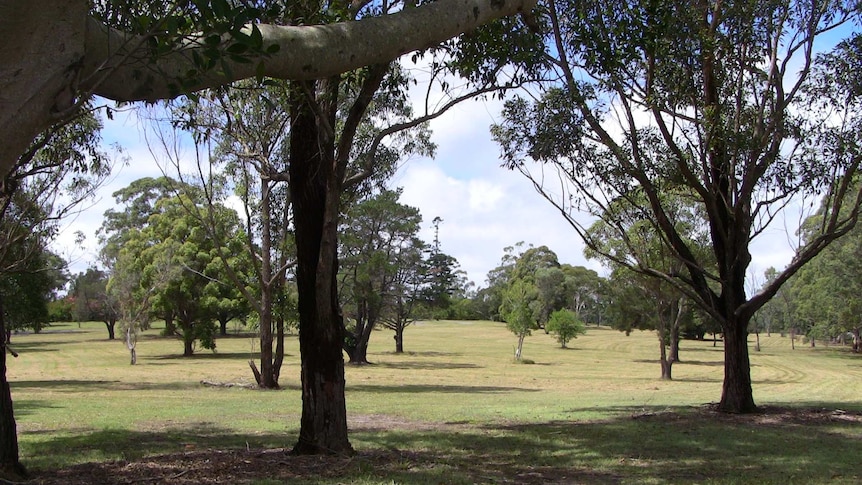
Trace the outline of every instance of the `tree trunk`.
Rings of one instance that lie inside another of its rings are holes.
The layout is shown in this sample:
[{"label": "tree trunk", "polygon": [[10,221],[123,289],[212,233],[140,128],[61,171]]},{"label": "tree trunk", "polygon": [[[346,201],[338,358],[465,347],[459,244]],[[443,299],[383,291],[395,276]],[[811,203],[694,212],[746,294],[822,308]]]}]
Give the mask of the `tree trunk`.
[{"label": "tree trunk", "polygon": [[[26,470],[19,460],[19,454],[16,423],[14,417],[11,389],[7,377],[6,361],[7,351],[5,338],[0,344],[0,478],[12,481],[20,481],[27,476]],[[2,295],[0,295],[0,335],[5,337],[6,333]]]},{"label": "tree trunk", "polygon": [[260,326],[260,363],[261,361],[259,387],[266,389],[275,389],[279,387],[274,369],[273,348],[273,304],[275,287],[272,283],[271,247],[272,243],[271,228],[270,182],[262,176],[260,182],[261,197],[260,210],[262,232],[261,239],[263,245],[261,249],[261,300],[260,304],[261,312],[259,316]]},{"label": "tree trunk", "polygon": [[131,325],[134,325],[130,323],[126,331],[126,345],[130,352],[130,365],[136,365],[136,337]]},{"label": "tree trunk", "polygon": [[[304,93],[311,97],[315,90],[315,82],[298,82],[294,84],[295,97],[291,103],[290,164],[289,168],[293,201],[297,261],[296,270],[299,318],[299,338],[301,357],[302,409],[299,439],[293,449],[294,454],[333,454],[354,452],[348,440],[345,395],[344,364],[342,349],[344,326],[337,299],[337,231],[340,189],[340,184],[334,164],[334,140],[329,136],[325,136]],[[330,127],[336,126],[332,115]]]},{"label": "tree trunk", "polygon": [[725,324],[724,332],[725,358],[724,367],[725,373],[721,400],[718,406],[718,411],[732,413],[750,413],[758,411],[753,398],[750,371],[750,364],[747,337],[747,321],[735,321],[731,320]]},{"label": "tree trunk", "polygon": [[660,344],[660,353],[661,375],[661,380],[672,380],[672,365],[673,361],[668,358],[667,347],[665,343],[666,338],[664,334],[663,328],[660,328],[658,332],[658,337]]},{"label": "tree trunk", "polygon": [[229,320],[224,318],[220,318],[219,321],[220,328],[219,332],[220,336],[224,337],[227,336],[227,326],[229,322]]},{"label": "tree trunk", "polygon": [[395,333],[394,337],[395,343],[395,353],[400,354],[404,352],[403,343],[403,336],[404,328],[400,325],[395,326]]},{"label": "tree trunk", "polygon": [[184,348],[183,357],[191,357],[194,353],[194,338],[193,331],[191,325],[187,325],[182,322],[183,334],[182,332]]},{"label": "tree trunk", "polygon": [[275,378],[276,374],[273,369],[274,360],[273,359],[272,316],[272,305],[268,301],[267,291],[263,291],[262,299],[266,302],[262,305],[264,310],[260,316],[260,345],[261,349],[260,358],[260,379],[258,386],[265,389],[277,389],[279,386]]},{"label": "tree trunk", "polygon": [[670,345],[668,358],[672,364],[680,361],[679,355],[680,339],[680,329],[683,316],[685,312],[685,299],[681,297],[677,302],[676,315],[670,329]]},{"label": "tree trunk", "polygon": [[115,338],[115,328],[116,320],[114,319],[108,319],[108,320],[104,322],[106,326],[108,333],[108,339],[110,340],[114,340]]},{"label": "tree trunk", "polygon": [[853,338],[853,342],[852,351],[855,353],[859,353],[861,349],[860,348],[860,344],[862,344],[862,340],[860,340],[860,329],[861,328],[857,327],[852,330]]},{"label": "tree trunk", "polygon": [[520,361],[521,359],[523,343],[525,339],[526,334],[519,334],[518,339],[518,343],[515,351],[515,355],[514,356],[516,361]]},{"label": "tree trunk", "polygon": [[361,365],[368,364],[367,352],[371,334],[376,323],[376,319],[374,319],[370,311],[369,314],[363,325],[357,325],[355,337],[356,337],[353,349],[349,356],[350,358],[349,363],[356,365]]},{"label": "tree trunk", "polygon": [[280,372],[282,368],[285,353],[284,349],[285,327],[284,317],[279,316],[276,321],[276,343],[273,367],[274,382],[278,385],[280,377]]}]

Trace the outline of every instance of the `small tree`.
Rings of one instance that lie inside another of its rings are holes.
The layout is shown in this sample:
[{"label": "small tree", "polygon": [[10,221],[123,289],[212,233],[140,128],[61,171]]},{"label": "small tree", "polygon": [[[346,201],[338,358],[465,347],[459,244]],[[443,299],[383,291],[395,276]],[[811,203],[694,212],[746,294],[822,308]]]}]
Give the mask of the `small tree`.
[{"label": "small tree", "polygon": [[538,328],[538,323],[534,315],[538,293],[534,284],[521,279],[514,279],[503,292],[503,301],[500,307],[500,314],[506,323],[508,329],[518,337],[518,343],[513,356],[517,362],[521,360],[523,343],[526,337],[531,335],[531,331]]},{"label": "small tree", "polygon": [[567,348],[567,343],[578,336],[586,333],[586,329],[584,323],[580,320],[575,312],[566,309],[562,309],[553,312],[550,316],[546,329],[551,333],[555,334],[562,348]]}]

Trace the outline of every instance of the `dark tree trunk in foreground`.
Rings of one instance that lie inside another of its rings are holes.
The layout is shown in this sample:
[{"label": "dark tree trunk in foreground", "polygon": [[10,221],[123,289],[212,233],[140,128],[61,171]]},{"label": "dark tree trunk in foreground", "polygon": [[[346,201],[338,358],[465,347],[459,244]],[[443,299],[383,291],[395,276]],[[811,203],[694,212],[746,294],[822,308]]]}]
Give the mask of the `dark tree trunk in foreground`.
[{"label": "dark tree trunk in foreground", "polygon": [[[290,161],[290,175],[293,200],[297,261],[296,270],[299,318],[299,336],[301,356],[302,412],[299,439],[293,449],[294,454],[333,454],[354,452],[348,440],[345,395],[344,362],[342,352],[344,326],[337,299],[337,247],[336,243],[340,186],[334,158],[334,142],[317,123],[315,115],[303,93],[312,97],[316,87],[313,82],[298,82],[291,108]],[[335,126],[333,118],[330,126]]]},{"label": "dark tree trunk in foreground", "polygon": [[740,322],[730,322],[733,324],[725,325],[724,331],[725,359],[724,366],[725,374],[723,384],[721,401],[718,406],[718,411],[733,413],[752,413],[758,411],[753,398],[750,371],[750,364],[746,325],[739,325]]},{"label": "dark tree trunk in foreground", "polygon": [[[0,479],[16,481],[25,478],[27,474],[25,469],[19,460],[19,454],[16,424],[14,417],[10,386],[6,376],[6,361],[7,355],[6,340],[1,340],[0,345]],[[0,338],[5,338],[6,334],[2,296],[0,294]]]},{"label": "dark tree trunk in foreground", "polygon": [[106,326],[108,333],[108,339],[110,340],[114,340],[115,338],[115,330],[116,320],[114,319],[108,319],[110,320],[104,322]]}]

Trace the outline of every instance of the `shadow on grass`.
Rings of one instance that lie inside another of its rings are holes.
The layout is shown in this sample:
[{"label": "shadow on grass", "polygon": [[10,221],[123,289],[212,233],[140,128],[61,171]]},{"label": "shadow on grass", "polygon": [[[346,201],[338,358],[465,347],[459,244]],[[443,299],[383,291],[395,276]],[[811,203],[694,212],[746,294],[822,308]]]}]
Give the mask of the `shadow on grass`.
[{"label": "shadow on grass", "polygon": [[468,363],[438,362],[427,362],[413,361],[411,362],[397,362],[375,363],[375,366],[383,368],[398,369],[421,370],[439,370],[448,369],[452,370],[457,369],[473,369],[484,368],[476,364]]},{"label": "shadow on grass", "polygon": [[[241,360],[246,361],[252,358],[256,360],[260,358],[260,352],[213,352],[206,350],[195,352],[192,356],[184,356],[181,354],[164,354],[160,355],[139,357],[139,362],[154,361],[169,361],[212,360]],[[285,354],[285,357],[290,357],[290,354]]]},{"label": "shadow on grass", "polygon": [[[201,384],[197,382],[184,382],[180,381],[151,383],[145,382],[136,382],[132,383],[115,380],[110,381],[106,380],[41,380],[39,381],[15,381],[10,383],[13,391],[22,390],[34,390],[41,389],[56,392],[63,392],[76,393],[97,390],[124,390],[135,391],[158,390],[178,390],[200,388]],[[18,404],[16,400],[16,413]]]},{"label": "shadow on grass", "polygon": [[390,386],[365,384],[351,385],[348,383],[347,387],[348,391],[361,392],[384,393],[453,393],[476,394],[492,394],[514,392],[540,392],[540,389],[534,389],[513,387],[493,386],[467,386],[445,385],[396,385]]},{"label": "shadow on grass", "polygon": [[[762,484],[807,483],[858,483],[860,477],[857,460],[862,452],[862,428],[857,421],[836,419],[834,412],[811,413],[779,407],[758,415],[718,415],[707,408],[617,407],[618,416],[598,421],[513,424],[491,424],[475,427],[437,424],[427,427],[399,424],[396,429],[372,429],[353,432],[350,437],[360,454],[354,458],[315,458],[316,470],[298,469],[301,458],[279,455],[277,465],[258,476],[277,480],[265,483],[400,483],[421,484],[518,483],[522,484],[567,483],[753,483]],[[60,437],[44,442],[25,442],[22,449],[25,462],[36,469],[44,470],[81,461],[80,456],[102,457],[95,461],[138,458],[192,449],[253,450],[242,457],[248,463],[264,455],[254,449],[289,446],[296,437],[291,434],[238,434],[207,422],[149,432],[120,430],[107,430]],[[109,468],[111,463],[99,463],[90,467]]]},{"label": "shadow on grass", "polygon": [[31,415],[34,411],[42,409],[56,409],[61,407],[55,404],[55,402],[48,400],[22,399],[14,399],[13,404],[14,416],[17,418],[23,416]]}]

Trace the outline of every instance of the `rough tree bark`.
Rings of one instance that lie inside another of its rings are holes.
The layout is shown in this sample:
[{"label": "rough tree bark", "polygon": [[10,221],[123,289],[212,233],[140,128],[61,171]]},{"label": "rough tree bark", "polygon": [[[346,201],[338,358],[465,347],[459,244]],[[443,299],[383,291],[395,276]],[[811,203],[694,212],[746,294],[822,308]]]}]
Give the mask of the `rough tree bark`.
[{"label": "rough tree bark", "polygon": [[[189,61],[200,44],[192,38],[173,52],[155,59],[149,54],[146,38],[135,37],[109,28],[89,16],[90,2],[83,0],[43,0],[37,8],[21,0],[0,0],[0,30],[5,40],[0,46],[0,185],[36,137],[51,126],[67,121],[78,112],[79,103],[94,94],[118,101],[170,99],[178,94],[170,84],[196,66]],[[310,107],[298,105],[292,130],[291,157],[291,177],[300,176],[297,186],[301,208],[296,209],[297,281],[299,290],[300,348],[302,353],[303,409],[299,442],[293,450],[298,453],[336,453],[353,451],[348,441],[344,397],[344,364],[341,352],[344,330],[336,296],[336,237],[339,182],[321,173],[335,169],[330,150],[318,151],[319,131]],[[390,15],[358,21],[314,26],[259,26],[265,46],[279,44],[278,53],[266,59],[263,72],[257,72],[257,63],[236,63],[226,60],[230,71],[211,72],[190,89],[215,87],[260,74],[277,78],[303,80],[318,79],[368,65],[387,62],[407,52],[426,48],[500,17],[528,11],[536,5],[536,0],[440,0]],[[5,378],[5,353],[0,367],[0,474],[24,476],[24,468],[19,464],[11,397]]]},{"label": "rough tree bark", "polygon": [[5,324],[2,296],[0,294],[0,339],[5,339],[0,342],[0,478],[7,480],[17,480],[26,476],[26,470],[19,460],[16,424],[12,410],[11,390],[6,375],[6,361],[7,351],[5,338],[7,334]]},{"label": "rough tree bark", "polygon": [[725,372],[721,400],[718,406],[719,410],[731,413],[751,413],[757,410],[753,397],[750,373],[750,365],[748,345],[747,321],[746,325],[734,324],[726,325],[724,329],[725,361],[724,368]]},{"label": "rough tree bark", "polygon": [[[301,81],[296,83],[296,95],[291,107],[290,172],[292,188],[297,259],[296,273],[298,296],[300,350],[301,354],[302,412],[299,439],[292,451],[297,454],[333,454],[354,452],[347,437],[344,366],[342,351],[345,329],[337,297],[337,230],[339,201],[341,189],[334,158],[334,141],[332,134],[321,128],[309,98],[316,92],[316,82]],[[328,126],[336,126],[333,118]]]}]

